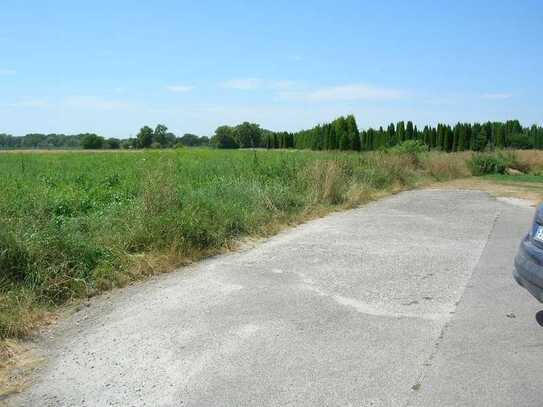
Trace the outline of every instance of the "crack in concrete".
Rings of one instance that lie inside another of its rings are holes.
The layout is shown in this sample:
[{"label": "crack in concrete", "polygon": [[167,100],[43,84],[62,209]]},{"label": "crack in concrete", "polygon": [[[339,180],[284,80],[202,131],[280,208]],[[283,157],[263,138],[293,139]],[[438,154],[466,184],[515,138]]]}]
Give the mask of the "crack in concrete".
[{"label": "crack in concrete", "polygon": [[415,383],[411,388],[412,391],[408,398],[404,407],[408,407],[411,406],[418,392],[422,386],[428,369],[432,364],[432,362],[438,353],[439,352],[439,348],[451,323],[453,316],[465,293],[467,287],[468,287],[488,245],[494,232],[499,219],[503,211],[498,211],[487,236],[485,244],[476,263],[471,272],[471,274],[458,299],[455,303],[455,309],[449,316],[448,320],[444,324],[439,335],[433,345],[433,350],[423,364],[421,371]]}]

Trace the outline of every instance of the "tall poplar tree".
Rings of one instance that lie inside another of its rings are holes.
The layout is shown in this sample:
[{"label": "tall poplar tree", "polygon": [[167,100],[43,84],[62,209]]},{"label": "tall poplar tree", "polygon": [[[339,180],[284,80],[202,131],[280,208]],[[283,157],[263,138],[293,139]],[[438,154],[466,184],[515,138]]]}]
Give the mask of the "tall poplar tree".
[{"label": "tall poplar tree", "polygon": [[393,123],[392,123],[388,126],[387,131],[387,139],[386,146],[389,147],[395,145],[396,141],[395,127]]},{"label": "tall poplar tree", "polygon": [[405,139],[405,126],[403,121],[401,121],[397,123],[396,130],[397,142],[400,143],[404,141]]},{"label": "tall poplar tree", "polygon": [[413,140],[414,138],[414,133],[413,124],[410,120],[409,122],[408,120],[405,133],[405,140]]}]

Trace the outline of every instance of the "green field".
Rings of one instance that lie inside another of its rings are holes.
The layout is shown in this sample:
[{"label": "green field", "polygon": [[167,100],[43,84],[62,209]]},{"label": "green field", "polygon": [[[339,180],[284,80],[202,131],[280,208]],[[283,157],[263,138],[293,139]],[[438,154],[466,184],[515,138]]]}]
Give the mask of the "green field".
[{"label": "green field", "polygon": [[41,153],[0,153],[0,338],[28,335],[45,310],[74,298],[85,297],[154,273],[170,270],[183,263],[230,248],[242,237],[270,235],[286,225],[303,221],[339,208],[353,207],[388,192],[412,187],[421,182],[451,179],[469,175],[467,162],[469,154],[394,152],[355,153],[294,151],[225,151],[206,149],[182,149],[177,150],[95,153],[73,152]]}]

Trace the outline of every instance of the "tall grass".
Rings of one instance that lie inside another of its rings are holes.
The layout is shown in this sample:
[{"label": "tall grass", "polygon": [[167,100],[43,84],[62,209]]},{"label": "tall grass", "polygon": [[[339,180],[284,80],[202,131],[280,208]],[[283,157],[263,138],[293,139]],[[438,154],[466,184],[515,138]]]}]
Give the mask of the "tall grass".
[{"label": "tall grass", "polygon": [[220,251],[233,247],[238,239],[245,236],[260,236],[273,233],[283,225],[294,223],[337,209],[359,205],[386,191],[410,188],[422,179],[443,180],[468,175],[466,156],[435,153],[414,154],[402,152],[338,153],[259,151],[172,150],[129,153],[88,154],[84,153],[0,154],[0,316],[0,338],[26,336],[48,308],[74,298],[88,296]]},{"label": "tall grass", "polygon": [[523,167],[526,171],[531,173],[534,175],[543,175],[543,152],[535,150],[521,150],[516,152],[517,160]]}]

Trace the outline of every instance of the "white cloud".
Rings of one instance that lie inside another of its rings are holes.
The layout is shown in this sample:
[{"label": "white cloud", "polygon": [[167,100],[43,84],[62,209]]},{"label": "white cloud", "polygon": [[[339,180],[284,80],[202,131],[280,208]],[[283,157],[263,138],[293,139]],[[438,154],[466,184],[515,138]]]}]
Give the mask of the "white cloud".
[{"label": "white cloud", "polygon": [[225,88],[241,90],[254,90],[259,88],[263,86],[264,81],[260,79],[256,78],[247,78],[243,79],[232,79],[221,83],[221,86]]},{"label": "white cloud", "polygon": [[35,98],[30,98],[20,99],[12,103],[4,105],[3,107],[13,108],[34,109],[51,109],[60,110],[64,109],[87,110],[106,110],[111,111],[129,108],[133,106],[132,104],[121,100],[105,99],[93,96],[79,96],[70,96],[54,102],[50,100]]},{"label": "white cloud", "polygon": [[240,90],[256,90],[260,89],[271,90],[284,90],[291,89],[296,86],[296,82],[288,80],[266,80],[258,78],[247,78],[243,79],[232,79],[221,83],[220,86],[224,88]]},{"label": "white cloud", "polygon": [[21,108],[39,108],[37,109],[51,107],[51,103],[46,100],[42,99],[25,99],[14,103],[10,105],[10,107]]},{"label": "white cloud", "polygon": [[48,108],[54,106],[50,102],[44,99],[32,98],[20,98],[13,102],[2,104],[0,104],[0,108],[17,109],[21,108],[22,109],[37,109]]},{"label": "white cloud", "polygon": [[490,100],[504,100],[509,99],[514,95],[507,93],[488,93],[481,95],[481,99]]},{"label": "white cloud", "polygon": [[180,93],[184,93],[189,92],[194,89],[194,86],[188,85],[169,85],[171,86],[167,86],[166,89],[171,92]]},{"label": "white cloud", "polygon": [[91,96],[72,96],[64,99],[62,103],[61,102],[61,107],[68,108],[83,109],[106,110],[116,110],[125,108],[130,107],[129,103],[123,101],[117,100],[102,99],[97,97]]},{"label": "white cloud", "polygon": [[0,69],[0,76],[7,76],[16,75],[17,72],[15,70],[11,69]]},{"label": "white cloud", "polygon": [[297,83],[293,81],[285,80],[281,80],[279,81],[275,81],[268,83],[268,87],[275,90],[286,90],[291,89],[297,86]]},{"label": "white cloud", "polygon": [[312,101],[318,102],[321,101],[341,101],[374,100],[394,100],[399,99],[405,96],[406,92],[396,89],[375,87],[363,84],[348,84],[344,85],[334,86],[305,91],[287,92],[280,92],[279,96],[285,99]]}]

